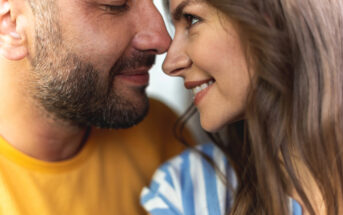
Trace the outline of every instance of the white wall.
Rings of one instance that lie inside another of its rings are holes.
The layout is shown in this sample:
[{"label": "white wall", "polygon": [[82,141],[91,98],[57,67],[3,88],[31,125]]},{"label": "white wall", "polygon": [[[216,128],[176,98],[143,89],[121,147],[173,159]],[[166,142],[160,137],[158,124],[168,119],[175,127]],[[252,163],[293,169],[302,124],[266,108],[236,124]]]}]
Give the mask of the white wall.
[{"label": "white wall", "polygon": [[[155,65],[150,72],[151,77],[149,86],[147,90],[149,96],[160,99],[161,100],[168,105],[175,111],[179,114],[183,113],[187,105],[191,103],[189,100],[189,93],[183,86],[183,80],[180,78],[176,78],[170,77],[163,73],[161,68],[163,61],[165,57],[165,53],[164,55],[157,56]],[[160,11],[165,20],[166,16],[162,8],[162,0],[155,0],[154,2],[157,7]],[[166,22],[167,27],[169,32],[172,33],[172,29],[171,25]]]},{"label": "white wall", "polygon": [[150,97],[156,98],[162,101],[172,108],[176,113],[180,114],[184,112],[187,106],[187,105],[191,103],[189,92],[184,88],[183,84],[183,80],[180,78],[170,77],[163,73],[161,68],[165,55],[157,56],[156,63],[150,71],[150,83],[148,89],[147,87],[147,92]]},{"label": "white wall", "polygon": [[[192,103],[192,95],[189,91],[184,88],[183,81],[181,78],[170,77],[163,73],[161,67],[166,54],[156,57],[156,63],[150,72],[150,84],[147,90],[148,95],[161,101],[168,105],[172,109],[179,115],[185,112],[186,108]],[[208,141],[208,140],[200,128],[198,116],[196,116],[190,121],[189,126],[190,128],[199,143],[203,143]],[[155,4],[162,14],[166,23],[167,28],[170,34],[173,35],[173,31],[172,27],[166,20],[166,16],[162,8],[162,0],[155,0],[154,2]]]}]

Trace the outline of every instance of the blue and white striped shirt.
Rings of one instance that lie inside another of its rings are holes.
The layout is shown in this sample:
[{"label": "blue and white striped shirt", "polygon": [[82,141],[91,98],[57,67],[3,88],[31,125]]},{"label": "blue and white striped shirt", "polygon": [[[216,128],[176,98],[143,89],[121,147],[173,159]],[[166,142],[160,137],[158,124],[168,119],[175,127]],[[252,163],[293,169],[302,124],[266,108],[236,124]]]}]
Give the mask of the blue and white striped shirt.
[{"label": "blue and white striped shirt", "polygon": [[[144,188],[141,195],[141,203],[148,212],[152,215],[226,215],[231,205],[233,196],[226,190],[228,190],[220,179],[211,165],[198,153],[190,149],[161,166],[156,172],[149,188]],[[235,187],[236,183],[236,179],[233,170],[229,165],[223,153],[216,147],[212,144],[206,144],[196,147],[201,151],[211,157],[219,169],[223,173],[228,177],[228,181]],[[292,215],[302,215],[301,207],[294,201],[292,201]]]}]

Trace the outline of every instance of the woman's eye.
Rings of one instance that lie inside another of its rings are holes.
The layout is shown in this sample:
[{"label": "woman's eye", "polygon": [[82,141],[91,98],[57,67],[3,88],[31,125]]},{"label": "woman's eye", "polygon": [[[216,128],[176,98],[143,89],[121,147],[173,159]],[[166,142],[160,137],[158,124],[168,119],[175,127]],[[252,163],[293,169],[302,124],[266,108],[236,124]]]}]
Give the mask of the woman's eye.
[{"label": "woman's eye", "polygon": [[194,25],[201,21],[200,18],[191,14],[185,14],[183,15],[185,20],[186,20],[187,26],[187,28],[191,28]]}]

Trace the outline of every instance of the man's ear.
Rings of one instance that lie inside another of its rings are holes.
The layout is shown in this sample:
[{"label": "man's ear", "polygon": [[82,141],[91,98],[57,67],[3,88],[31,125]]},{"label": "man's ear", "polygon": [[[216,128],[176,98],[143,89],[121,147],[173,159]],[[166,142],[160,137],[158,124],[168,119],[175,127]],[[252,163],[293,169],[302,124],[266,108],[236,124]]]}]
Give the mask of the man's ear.
[{"label": "man's ear", "polygon": [[25,35],[24,35],[17,31],[17,17],[11,16],[12,9],[9,0],[0,0],[0,54],[4,57],[9,60],[21,60],[27,56],[28,51],[26,46]]}]

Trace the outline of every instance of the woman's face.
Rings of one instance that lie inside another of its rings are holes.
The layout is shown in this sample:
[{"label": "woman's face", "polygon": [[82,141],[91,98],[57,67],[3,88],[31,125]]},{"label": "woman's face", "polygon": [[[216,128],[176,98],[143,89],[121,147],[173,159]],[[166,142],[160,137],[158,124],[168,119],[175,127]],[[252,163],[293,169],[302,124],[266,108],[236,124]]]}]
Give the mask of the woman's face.
[{"label": "woman's face", "polygon": [[198,109],[200,114],[201,125],[206,130],[212,132],[216,131],[226,124],[242,118],[244,113],[248,93],[250,86],[250,75],[248,71],[247,60],[244,53],[239,35],[234,27],[232,22],[221,13],[201,0],[170,0],[170,9],[175,30],[175,35],[166,57],[163,67],[164,72],[172,76],[181,76],[184,80],[186,88],[192,90],[194,95],[194,102]]}]

